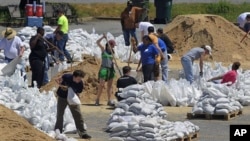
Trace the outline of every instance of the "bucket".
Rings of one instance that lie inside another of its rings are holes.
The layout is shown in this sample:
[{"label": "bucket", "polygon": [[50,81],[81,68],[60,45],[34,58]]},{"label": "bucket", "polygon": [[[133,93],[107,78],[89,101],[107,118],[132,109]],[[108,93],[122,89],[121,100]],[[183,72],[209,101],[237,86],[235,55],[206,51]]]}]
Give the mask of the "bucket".
[{"label": "bucket", "polygon": [[41,5],[36,5],[36,16],[38,17],[42,17],[43,15],[43,6]]},{"label": "bucket", "polygon": [[31,4],[26,4],[25,11],[26,9],[26,16],[33,16],[34,12],[33,14],[33,5]]}]

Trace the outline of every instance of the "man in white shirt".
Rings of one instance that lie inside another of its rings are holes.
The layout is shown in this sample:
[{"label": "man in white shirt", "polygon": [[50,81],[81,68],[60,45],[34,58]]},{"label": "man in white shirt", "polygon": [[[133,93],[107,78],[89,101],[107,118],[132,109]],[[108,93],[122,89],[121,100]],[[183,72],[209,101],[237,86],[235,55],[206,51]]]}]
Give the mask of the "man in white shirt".
[{"label": "man in white shirt", "polygon": [[249,13],[250,15],[250,12],[245,12],[243,13],[242,13],[238,16],[237,21],[238,24],[241,29],[244,29],[244,26],[246,22],[246,17]]},{"label": "man in white shirt", "polygon": [[143,36],[148,35],[148,27],[154,27],[154,25],[149,22],[140,22],[135,24],[136,28],[138,28],[141,33],[141,42],[143,37]]},{"label": "man in white shirt", "polygon": [[17,57],[22,57],[24,50],[24,46],[22,40],[17,36],[16,35],[16,31],[14,29],[10,28],[5,28],[7,29],[3,31],[2,34],[4,38],[0,41],[0,50],[4,50],[5,60],[8,64],[10,62]]}]

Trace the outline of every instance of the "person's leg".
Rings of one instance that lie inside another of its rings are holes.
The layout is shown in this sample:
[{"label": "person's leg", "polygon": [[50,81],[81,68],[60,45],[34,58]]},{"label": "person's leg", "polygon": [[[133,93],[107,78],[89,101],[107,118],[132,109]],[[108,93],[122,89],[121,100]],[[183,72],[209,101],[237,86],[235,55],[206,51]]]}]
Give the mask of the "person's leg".
[{"label": "person's leg", "polygon": [[190,82],[191,84],[194,80],[193,75],[192,65],[192,61],[190,59],[183,57],[182,56],[181,61],[183,67],[186,80]]},{"label": "person's leg", "polygon": [[66,48],[66,44],[68,40],[68,34],[64,34],[63,36],[64,44],[63,48],[63,52],[67,59],[67,60],[71,62],[72,60],[71,56]]},{"label": "person's leg", "polygon": [[129,30],[123,30],[123,34],[126,47],[127,46],[131,45],[130,44],[130,39]]},{"label": "person's leg", "polygon": [[44,72],[43,81],[43,85],[47,84],[49,81],[48,71],[49,69],[49,58],[48,55],[45,59],[45,63]]},{"label": "person's leg", "polygon": [[67,99],[65,98],[58,97],[57,108],[57,116],[55,126],[55,130],[58,129],[59,129],[62,134],[63,126],[63,118],[65,110],[65,109],[67,106]]},{"label": "person's leg", "polygon": [[113,78],[107,81],[107,91],[108,101],[108,105],[112,104],[111,103],[111,97],[113,88],[112,87],[113,82]]},{"label": "person's leg", "polygon": [[138,40],[136,34],[136,29],[131,29],[130,32],[131,37],[134,37],[136,41],[136,44],[138,44]]},{"label": "person's leg", "polygon": [[[57,41],[57,46],[61,52],[64,52],[64,47],[65,41],[62,37],[62,39]],[[64,55],[60,53],[58,53],[58,56],[60,61],[64,61]]]},{"label": "person's leg", "polygon": [[142,70],[144,78],[144,82],[146,82],[150,80],[152,80],[152,76],[154,67],[154,65],[143,65],[142,68]]},{"label": "person's leg", "polygon": [[34,83],[33,82],[36,81],[38,89],[39,88],[42,86],[43,81],[44,69],[44,65],[43,61],[36,59],[34,60],[33,60],[30,62],[32,73],[32,87],[34,87]]},{"label": "person's leg", "polygon": [[75,127],[76,125],[77,131],[78,133],[81,138],[85,138],[83,137],[89,136],[89,138],[92,138],[88,135],[87,135],[86,130],[84,128],[84,120],[82,114],[81,115],[80,105],[69,105],[69,107],[75,122]]},{"label": "person's leg", "polygon": [[167,51],[166,51],[162,54],[164,54],[164,58],[161,62],[162,76],[162,80],[166,82],[167,84],[168,78],[168,58]]}]

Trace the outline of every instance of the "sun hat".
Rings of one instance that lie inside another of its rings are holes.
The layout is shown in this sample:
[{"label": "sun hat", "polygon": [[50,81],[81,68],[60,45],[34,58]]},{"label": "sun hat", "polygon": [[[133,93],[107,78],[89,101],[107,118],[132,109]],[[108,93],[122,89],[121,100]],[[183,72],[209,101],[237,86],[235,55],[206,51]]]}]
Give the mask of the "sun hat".
[{"label": "sun hat", "polygon": [[212,50],[210,46],[209,45],[205,45],[205,49],[209,51],[209,55],[212,55]]},{"label": "sun hat", "polygon": [[16,35],[16,31],[14,29],[10,28],[6,28],[6,30],[2,31],[2,36],[7,39],[9,40],[15,37]]}]

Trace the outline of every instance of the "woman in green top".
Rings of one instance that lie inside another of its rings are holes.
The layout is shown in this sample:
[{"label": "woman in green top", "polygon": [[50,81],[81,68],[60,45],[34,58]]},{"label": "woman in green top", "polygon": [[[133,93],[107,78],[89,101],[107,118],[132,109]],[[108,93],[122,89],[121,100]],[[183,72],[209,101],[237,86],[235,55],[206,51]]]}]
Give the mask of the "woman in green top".
[{"label": "woman in green top", "polygon": [[98,78],[99,76],[99,83],[95,105],[99,106],[99,100],[102,93],[103,87],[104,89],[105,82],[107,82],[107,89],[108,101],[107,105],[111,106],[113,105],[110,100],[112,92],[112,88],[113,78],[115,77],[115,73],[113,61],[113,57],[112,52],[114,53],[113,47],[114,48],[115,44],[116,45],[114,40],[109,40],[107,44],[106,42],[105,48],[101,43],[101,42],[103,39],[107,39],[105,33],[101,38],[97,40],[97,44],[100,48],[102,52],[102,56],[101,69],[100,67]]}]

